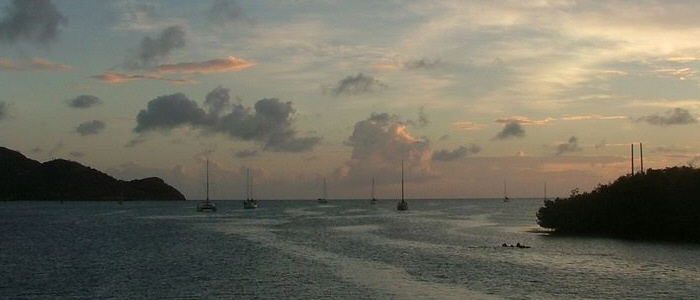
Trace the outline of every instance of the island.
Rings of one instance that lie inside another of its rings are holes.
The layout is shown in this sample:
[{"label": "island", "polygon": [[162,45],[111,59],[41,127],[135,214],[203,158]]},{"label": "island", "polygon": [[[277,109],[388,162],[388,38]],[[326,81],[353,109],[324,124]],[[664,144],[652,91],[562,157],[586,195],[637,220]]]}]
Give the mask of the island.
[{"label": "island", "polygon": [[77,162],[63,159],[57,159],[42,163],[28,158],[20,152],[0,146],[0,200],[47,200],[68,201],[80,200],[103,201],[158,200],[186,200],[183,194],[157,177],[152,177],[129,181],[119,180],[97,170],[83,165]]},{"label": "island", "polygon": [[700,241],[700,170],[692,167],[672,167],[670,168],[654,170],[650,169],[644,172],[620,177],[610,184],[600,185],[591,192],[580,193],[575,189],[569,197],[564,199],[546,200],[537,213],[537,221],[540,226],[550,230],[553,234],[606,236],[650,240]]}]

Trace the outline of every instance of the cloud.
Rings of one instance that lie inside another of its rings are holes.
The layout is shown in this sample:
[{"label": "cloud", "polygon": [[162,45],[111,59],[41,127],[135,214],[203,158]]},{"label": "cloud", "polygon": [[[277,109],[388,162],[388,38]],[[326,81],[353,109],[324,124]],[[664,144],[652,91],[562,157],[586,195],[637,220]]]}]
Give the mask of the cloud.
[{"label": "cloud", "polygon": [[681,108],[676,108],[666,112],[662,115],[656,114],[642,117],[635,120],[638,122],[646,122],[652,125],[663,126],[678,125],[693,124],[697,122],[696,118],[692,116],[689,111]]},{"label": "cloud", "polygon": [[613,116],[591,115],[578,115],[576,116],[569,116],[561,117],[560,120],[567,121],[575,121],[594,120],[622,120],[629,119],[629,117],[627,116]]},{"label": "cloud", "polygon": [[68,106],[74,108],[83,109],[93,107],[91,106],[102,104],[102,102],[98,97],[91,95],[80,95],[72,99],[70,99],[66,101]]},{"label": "cloud", "polygon": [[221,59],[216,59],[200,62],[186,62],[174,64],[163,64],[156,67],[156,71],[160,73],[204,73],[227,72],[232,72],[239,71],[254,65],[253,63],[230,55],[229,57]]},{"label": "cloud", "polygon": [[99,133],[100,132],[105,129],[106,125],[104,122],[97,120],[93,120],[91,121],[87,121],[80,124],[76,127],[76,132],[80,134],[82,136],[94,135]]},{"label": "cloud", "polygon": [[13,0],[11,5],[5,8],[5,14],[0,22],[0,41],[12,44],[18,41],[26,41],[47,44],[57,38],[59,31],[59,27],[67,23],[67,19],[61,14],[50,0]]},{"label": "cloud", "polygon": [[0,121],[1,121],[9,117],[9,104],[3,101],[0,101]]},{"label": "cloud", "polygon": [[230,106],[230,98],[229,94],[230,90],[219,86],[207,94],[205,98],[204,106],[209,109],[209,114],[218,117],[222,111]]},{"label": "cloud", "polygon": [[[142,133],[159,130],[166,131],[182,126],[188,126],[201,129],[210,132],[226,134],[232,138],[261,143],[265,151],[288,152],[300,152],[310,150],[320,141],[320,137],[297,137],[297,132],[292,128],[295,111],[291,102],[284,102],[274,98],[261,99],[255,103],[254,109],[246,108],[240,104],[230,105],[229,100],[229,90],[219,87],[208,94],[204,106],[210,109],[208,113],[194,101],[189,99],[183,93],[161,96],[149,101],[147,109],[141,110],[137,116],[137,125],[133,132]],[[231,107],[230,112],[221,116],[222,110],[227,107]]]},{"label": "cloud", "polygon": [[439,65],[441,63],[439,59],[435,59],[423,58],[419,60],[413,60],[407,61],[403,64],[405,68],[410,70],[423,69],[432,69]]},{"label": "cloud", "polygon": [[144,142],[146,142],[146,137],[141,135],[142,136],[138,136],[130,140],[126,143],[124,147],[129,148],[135,147],[136,146]]},{"label": "cloud", "polygon": [[158,60],[168,56],[171,52],[173,50],[184,47],[186,43],[184,30],[180,26],[176,25],[164,29],[156,38],[146,37],[142,39],[138,50],[135,56],[125,62],[125,67],[132,69],[142,69],[152,67]]},{"label": "cloud", "polygon": [[555,120],[557,119],[551,118],[550,117],[540,120],[534,120],[527,118],[529,117],[521,116],[515,116],[511,117],[505,118],[500,118],[494,121],[497,123],[507,124],[515,122],[519,124],[524,124],[543,125]]},{"label": "cloud", "polygon": [[117,7],[115,8],[121,11],[119,23],[116,27],[117,29],[130,30],[151,30],[163,25],[159,11],[159,6],[153,3],[149,3],[144,1],[138,2],[118,2],[114,1],[112,4]]},{"label": "cloud", "polygon": [[241,150],[236,152],[235,155],[236,157],[241,158],[251,157],[259,155],[257,150],[249,149],[245,149],[247,150]]},{"label": "cloud", "polygon": [[153,130],[169,130],[182,125],[190,125],[194,127],[206,124],[208,116],[205,111],[201,109],[197,103],[189,99],[182,92],[170,95],[160,96],[148,102],[147,109],[140,111],[137,116],[137,125],[134,129],[135,132],[140,133]]},{"label": "cloud", "polygon": [[511,121],[504,126],[503,130],[498,133],[493,139],[496,140],[503,140],[512,137],[523,137],[525,136],[525,132],[519,122],[515,121]]},{"label": "cloud", "polygon": [[397,69],[416,70],[426,70],[433,69],[437,67],[441,64],[441,60],[439,59],[422,58],[417,60],[396,61],[390,62],[381,62],[372,64],[372,68],[380,70],[393,70]]},{"label": "cloud", "polygon": [[414,181],[419,181],[427,179],[433,175],[430,169],[431,150],[430,149],[430,140],[415,138],[408,131],[409,123],[400,120],[397,116],[384,113],[379,114],[374,113],[367,119],[356,123],[352,134],[344,144],[353,148],[350,160],[336,171],[336,175],[341,179],[357,184],[367,184],[368,178],[376,177],[380,179],[394,181],[399,175],[401,161],[405,161],[407,177]]},{"label": "cloud", "polygon": [[359,73],[354,76],[348,76],[337,83],[334,87],[330,88],[330,93],[335,96],[346,95],[356,95],[366,93],[374,92],[375,90],[387,88],[388,86],[380,81],[370,76],[364,75],[363,73]]},{"label": "cloud", "polygon": [[238,22],[245,22],[251,24],[253,23],[253,19],[247,17],[236,1],[232,0],[216,0],[212,6],[207,12],[207,16],[209,21],[220,24],[226,24]]},{"label": "cloud", "polygon": [[12,59],[4,58],[0,58],[0,71],[26,72],[47,71],[67,71],[73,69],[73,67],[65,64],[61,64],[52,62],[46,59],[38,58],[32,58],[20,60],[17,61]]},{"label": "cloud", "polygon": [[557,151],[556,155],[560,155],[567,152],[576,152],[581,150],[581,149],[578,144],[578,138],[574,136],[570,137],[570,138],[567,143],[563,143],[558,145],[557,147]]},{"label": "cloud", "polygon": [[481,147],[477,145],[473,144],[469,147],[461,146],[453,151],[447,150],[443,150],[435,151],[432,156],[432,160],[437,161],[452,161],[457,159],[463,157],[467,156],[469,154],[473,154],[477,153],[481,151]]},{"label": "cloud", "polygon": [[165,78],[161,76],[152,74],[141,75],[137,74],[128,74],[107,72],[103,74],[97,75],[92,75],[88,78],[96,79],[107,83],[116,84],[136,80],[154,80],[163,81],[174,84],[194,84],[197,82],[187,79],[177,79]]},{"label": "cloud", "polygon": [[451,124],[453,129],[458,130],[462,130],[473,131],[480,130],[486,127],[486,125],[469,121],[459,121]]}]

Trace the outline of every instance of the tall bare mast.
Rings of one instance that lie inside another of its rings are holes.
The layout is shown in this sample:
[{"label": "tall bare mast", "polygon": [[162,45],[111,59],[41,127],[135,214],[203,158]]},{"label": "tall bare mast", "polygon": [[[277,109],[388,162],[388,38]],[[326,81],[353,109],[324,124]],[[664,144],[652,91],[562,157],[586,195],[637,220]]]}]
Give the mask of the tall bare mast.
[{"label": "tall bare mast", "polygon": [[643,151],[642,144],[641,141],[639,145],[640,153],[640,172],[643,173],[644,173],[643,156]]},{"label": "tall bare mast", "polygon": [[631,175],[634,175],[634,144],[631,144]]},{"label": "tall bare mast", "polygon": [[209,162],[207,158],[206,163],[206,201],[209,201]]},{"label": "tall bare mast", "polygon": [[401,173],[401,197],[402,203],[404,200],[404,168],[403,159],[402,161],[401,168],[402,166]]}]

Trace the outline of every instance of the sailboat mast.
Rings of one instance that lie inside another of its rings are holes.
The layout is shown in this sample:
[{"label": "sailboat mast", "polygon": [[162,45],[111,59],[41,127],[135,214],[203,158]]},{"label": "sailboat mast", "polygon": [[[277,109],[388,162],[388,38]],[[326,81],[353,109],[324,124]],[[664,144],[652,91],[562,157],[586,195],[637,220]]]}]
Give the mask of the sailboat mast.
[{"label": "sailboat mast", "polygon": [[209,201],[209,162],[207,158],[206,163],[206,201]]},{"label": "sailboat mast", "polygon": [[402,203],[404,200],[404,164],[402,159],[401,170],[401,197]]},{"label": "sailboat mast", "polygon": [[326,183],[326,179],[324,176],[323,187],[323,199],[326,199],[327,197],[327,190]]},{"label": "sailboat mast", "polygon": [[375,178],[372,178],[372,188],[371,193],[372,199],[376,198],[374,197],[375,189]]},{"label": "sailboat mast", "polygon": [[249,168],[247,168],[246,183],[246,199],[250,199],[250,181]]},{"label": "sailboat mast", "polygon": [[546,202],[547,198],[547,184],[545,181],[544,186],[544,199]]},{"label": "sailboat mast", "polygon": [[640,153],[640,173],[644,173],[643,155],[643,151],[642,144],[640,141],[639,145]]}]

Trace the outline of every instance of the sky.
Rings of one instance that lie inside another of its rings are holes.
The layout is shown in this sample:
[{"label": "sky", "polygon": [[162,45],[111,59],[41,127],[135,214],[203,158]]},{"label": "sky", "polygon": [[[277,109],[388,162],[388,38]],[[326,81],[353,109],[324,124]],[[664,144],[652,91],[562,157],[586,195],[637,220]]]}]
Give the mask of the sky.
[{"label": "sky", "polygon": [[545,183],[548,197],[567,196],[575,187],[585,192],[630,172],[630,144],[635,144],[636,159],[642,142],[645,169],[700,164],[698,121],[700,109],[700,78],[694,75],[700,64],[700,23],[697,19],[700,1],[429,1],[251,0],[163,1],[0,0],[0,144],[40,161],[62,158],[81,162],[124,181],[157,175],[192,199],[204,198],[206,161],[210,161],[210,194],[213,199],[244,199],[247,169],[253,178],[253,193],[257,199],[314,199],[321,196],[324,177],[330,199],[369,199],[372,177],[376,182],[376,198],[393,199],[400,197],[401,164],[403,160],[406,198],[502,198],[506,182],[508,197],[543,197]]}]

